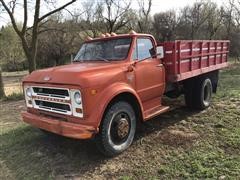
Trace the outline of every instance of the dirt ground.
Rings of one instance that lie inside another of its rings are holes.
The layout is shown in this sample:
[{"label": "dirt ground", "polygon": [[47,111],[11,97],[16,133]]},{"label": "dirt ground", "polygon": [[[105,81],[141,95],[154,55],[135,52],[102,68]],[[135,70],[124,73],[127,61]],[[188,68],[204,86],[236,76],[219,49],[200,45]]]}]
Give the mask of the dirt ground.
[{"label": "dirt ground", "polygon": [[[47,136],[37,129],[22,123],[20,115],[20,111],[25,109],[24,101],[0,101],[0,179],[113,179],[204,179],[208,178],[213,179],[240,179],[240,113],[239,109],[240,105],[240,64],[234,64],[229,68],[221,73],[218,94],[214,96],[213,105],[207,110],[200,112],[190,111],[185,107],[182,96],[175,101],[167,99],[168,103],[174,104],[174,108],[170,111],[155,118],[141,125],[138,130],[132,146],[125,153],[113,158],[107,158],[103,156],[97,151],[93,140],[83,141],[76,140],[55,136],[51,137]],[[14,78],[5,78],[5,81],[13,80],[15,82]]]}]

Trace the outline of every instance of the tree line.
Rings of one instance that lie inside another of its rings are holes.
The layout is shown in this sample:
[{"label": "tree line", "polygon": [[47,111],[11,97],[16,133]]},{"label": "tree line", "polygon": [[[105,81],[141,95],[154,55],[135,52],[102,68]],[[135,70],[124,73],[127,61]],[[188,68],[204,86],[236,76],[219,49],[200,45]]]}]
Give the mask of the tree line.
[{"label": "tree line", "polygon": [[[12,23],[0,28],[0,60],[3,71],[13,71],[27,69],[31,72],[37,68],[41,68],[59,65],[69,63],[71,58],[77,51],[87,36],[96,37],[106,32],[127,33],[132,29],[140,33],[147,33],[151,34],[159,41],[167,41],[183,39],[193,40],[194,39],[229,39],[231,42],[231,50],[230,55],[238,58],[240,55],[240,48],[238,48],[240,44],[240,1],[230,0],[220,8],[217,4],[210,1],[199,1],[190,6],[187,6],[177,11],[171,10],[152,14],[152,0],[138,0],[134,8],[132,0],[102,0],[80,1],[82,7],[71,11],[62,11],[67,7],[78,0],[74,0],[70,1],[58,7],[56,1],[52,0],[37,0],[29,2],[26,0],[13,0],[8,3],[4,0],[0,0],[0,13],[7,13]],[[17,22],[15,17],[16,15],[15,11],[18,5],[23,9],[23,22]],[[40,15],[40,8],[43,7],[56,7],[45,14]],[[34,16],[32,26],[28,26],[29,16],[29,8],[34,7],[31,12]]]}]

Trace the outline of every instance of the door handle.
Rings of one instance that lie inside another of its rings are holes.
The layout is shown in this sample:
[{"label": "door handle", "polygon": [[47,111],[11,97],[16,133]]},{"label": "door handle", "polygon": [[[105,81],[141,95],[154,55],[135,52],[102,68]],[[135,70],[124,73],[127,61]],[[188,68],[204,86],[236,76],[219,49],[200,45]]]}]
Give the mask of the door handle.
[{"label": "door handle", "polygon": [[163,64],[159,64],[157,65],[155,66],[157,67],[163,67]]}]

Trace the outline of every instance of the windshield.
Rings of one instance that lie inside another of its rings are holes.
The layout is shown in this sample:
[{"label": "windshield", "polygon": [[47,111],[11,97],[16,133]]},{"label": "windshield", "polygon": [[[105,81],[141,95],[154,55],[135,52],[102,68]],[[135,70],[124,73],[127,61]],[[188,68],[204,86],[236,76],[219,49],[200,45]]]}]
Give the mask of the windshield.
[{"label": "windshield", "polygon": [[74,61],[84,61],[99,60],[103,61],[120,60],[126,59],[128,54],[132,39],[130,38],[122,38],[118,39],[102,40],[97,41],[84,43],[80,49],[78,53],[74,59]]}]

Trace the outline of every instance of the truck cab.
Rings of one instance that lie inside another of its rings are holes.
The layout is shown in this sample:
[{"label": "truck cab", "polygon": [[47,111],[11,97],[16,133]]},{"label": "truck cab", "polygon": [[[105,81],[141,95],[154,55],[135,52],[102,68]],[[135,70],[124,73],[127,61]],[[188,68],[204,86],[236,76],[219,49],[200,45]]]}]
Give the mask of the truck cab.
[{"label": "truck cab", "polygon": [[[101,37],[93,39],[91,38],[84,42],[72,63],[67,65],[35,71],[23,79],[23,86],[27,108],[27,111],[21,113],[25,122],[45,131],[72,138],[81,139],[87,139],[94,138],[99,149],[102,153],[108,156],[114,156],[126,150],[131,144],[134,138],[137,123],[148,120],[155,116],[167,111],[170,107],[162,105],[162,97],[167,91],[169,84],[166,73],[166,64],[164,64],[163,52],[164,46],[159,44],[155,41],[154,37],[148,34],[138,34],[133,31],[129,34],[117,35],[115,33],[102,35]],[[183,86],[188,90],[194,86],[188,81],[181,80],[183,82],[173,82],[170,84]],[[208,83],[207,89],[202,91],[209,95],[204,100],[210,102],[212,89],[213,85]],[[174,92],[174,87],[169,89]],[[202,108],[209,107],[207,105]]]}]

